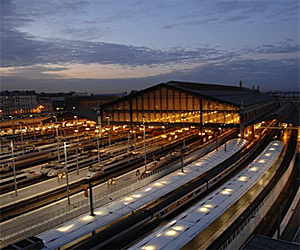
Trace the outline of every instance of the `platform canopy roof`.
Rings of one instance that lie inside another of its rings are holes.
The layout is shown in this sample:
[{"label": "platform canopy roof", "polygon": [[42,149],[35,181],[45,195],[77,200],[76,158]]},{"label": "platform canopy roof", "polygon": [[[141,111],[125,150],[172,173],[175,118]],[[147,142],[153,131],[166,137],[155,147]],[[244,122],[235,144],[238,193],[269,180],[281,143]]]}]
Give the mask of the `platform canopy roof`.
[{"label": "platform canopy roof", "polygon": [[251,124],[255,124],[264,121],[272,120],[275,119],[279,121],[295,125],[296,126],[300,126],[300,117],[299,106],[296,105],[291,103],[285,103],[284,105],[278,106],[266,113],[258,117],[252,121],[248,124],[247,125]]}]

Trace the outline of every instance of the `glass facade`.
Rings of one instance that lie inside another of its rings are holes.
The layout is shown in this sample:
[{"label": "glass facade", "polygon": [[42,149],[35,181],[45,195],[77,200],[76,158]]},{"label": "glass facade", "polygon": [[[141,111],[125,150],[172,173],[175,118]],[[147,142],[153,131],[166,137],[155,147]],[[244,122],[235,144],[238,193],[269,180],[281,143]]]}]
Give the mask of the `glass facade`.
[{"label": "glass facade", "polygon": [[195,123],[201,123],[205,124],[210,123],[239,124],[240,122],[239,108],[233,105],[222,103],[207,97],[198,96],[191,93],[169,88],[164,87],[136,95],[128,96],[127,100],[121,100],[116,103],[106,107],[102,111],[102,120],[104,123],[108,115],[112,120],[110,121],[117,123],[142,123],[143,121],[142,117],[145,116],[145,122],[172,123],[182,122]]}]

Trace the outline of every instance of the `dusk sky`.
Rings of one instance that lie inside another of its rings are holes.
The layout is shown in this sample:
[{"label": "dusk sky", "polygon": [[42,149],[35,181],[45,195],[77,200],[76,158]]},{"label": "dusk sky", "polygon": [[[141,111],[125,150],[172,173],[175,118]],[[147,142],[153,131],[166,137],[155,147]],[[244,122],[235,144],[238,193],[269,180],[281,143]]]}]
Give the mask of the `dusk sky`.
[{"label": "dusk sky", "polygon": [[38,92],[67,92],[72,91],[94,93],[117,93],[125,91],[138,90],[171,80],[176,80],[233,85],[238,86],[241,79],[245,87],[259,86],[262,91],[274,90],[289,91],[299,91],[299,0],[278,0],[260,1],[178,0],[151,1],[117,0],[82,1],[68,0],[1,0],[1,90],[34,90]]}]

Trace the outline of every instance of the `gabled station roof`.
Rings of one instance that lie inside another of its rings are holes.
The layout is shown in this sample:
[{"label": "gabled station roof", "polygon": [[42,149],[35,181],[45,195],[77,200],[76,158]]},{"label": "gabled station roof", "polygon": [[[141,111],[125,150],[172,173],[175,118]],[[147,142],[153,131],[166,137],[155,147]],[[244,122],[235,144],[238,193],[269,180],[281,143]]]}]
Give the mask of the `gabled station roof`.
[{"label": "gabled station roof", "polygon": [[200,95],[205,96],[224,102],[232,104],[236,106],[242,106],[246,107],[254,105],[260,103],[267,102],[275,99],[267,95],[261,93],[256,90],[254,90],[242,87],[230,86],[226,85],[208,84],[187,82],[175,81],[170,81],[165,84],[175,86],[180,89],[189,91]]},{"label": "gabled station roof", "polygon": [[170,81],[166,83],[161,83],[145,89],[138,91],[132,92],[128,95],[100,106],[104,108],[112,105],[132,98],[154,90],[158,89],[162,87],[171,88],[180,91],[187,92],[193,95],[206,97],[211,99],[223,103],[227,103],[239,107],[248,107],[265,102],[271,101],[275,99],[267,95],[263,94],[256,90],[240,87],[225,85],[198,83],[178,81]]}]

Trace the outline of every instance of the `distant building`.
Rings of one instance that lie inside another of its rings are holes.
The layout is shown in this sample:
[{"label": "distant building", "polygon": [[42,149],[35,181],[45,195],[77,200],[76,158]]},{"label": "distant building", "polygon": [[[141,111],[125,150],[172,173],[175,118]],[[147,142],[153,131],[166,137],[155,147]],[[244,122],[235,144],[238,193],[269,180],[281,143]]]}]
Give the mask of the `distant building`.
[{"label": "distant building", "polygon": [[121,96],[118,94],[110,94],[108,95],[100,95],[80,96],[75,96],[77,95],[70,96],[66,96],[65,99],[65,111],[69,111],[92,110],[97,108],[100,105],[110,102],[119,98]]},{"label": "distant building", "polygon": [[0,94],[0,114],[3,115],[18,114],[36,112],[38,107],[37,94],[35,91],[1,91]]},{"label": "distant building", "polygon": [[64,92],[54,93],[47,93],[41,92],[43,93],[38,94],[39,103],[44,107],[43,111],[50,112],[56,111],[60,111],[65,110],[65,97],[71,96],[76,92],[62,93]]},{"label": "distant building", "polygon": [[299,105],[300,101],[300,92],[298,91],[290,91],[286,92],[282,91],[271,91],[266,93],[267,94],[273,97],[275,97],[278,103],[278,105],[282,105],[286,103],[292,103],[295,105]]}]

